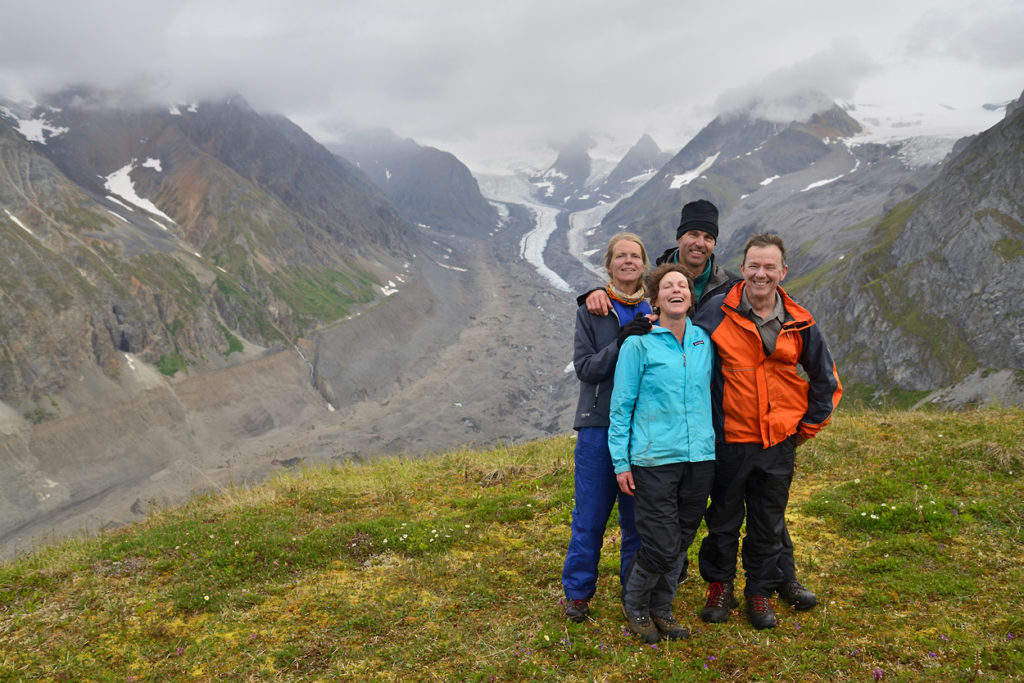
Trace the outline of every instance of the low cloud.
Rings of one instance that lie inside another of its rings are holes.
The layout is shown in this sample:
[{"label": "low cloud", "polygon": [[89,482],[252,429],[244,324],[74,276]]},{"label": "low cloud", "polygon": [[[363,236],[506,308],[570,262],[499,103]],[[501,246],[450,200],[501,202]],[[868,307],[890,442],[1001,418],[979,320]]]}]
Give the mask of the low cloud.
[{"label": "low cloud", "polygon": [[715,100],[714,111],[723,115],[748,113],[754,117],[784,123],[807,120],[813,114],[831,106],[837,100],[848,100],[854,97],[861,82],[878,71],[878,67],[864,50],[850,41],[836,42],[832,47],[795,64],[775,71],[758,82],[724,92]]}]

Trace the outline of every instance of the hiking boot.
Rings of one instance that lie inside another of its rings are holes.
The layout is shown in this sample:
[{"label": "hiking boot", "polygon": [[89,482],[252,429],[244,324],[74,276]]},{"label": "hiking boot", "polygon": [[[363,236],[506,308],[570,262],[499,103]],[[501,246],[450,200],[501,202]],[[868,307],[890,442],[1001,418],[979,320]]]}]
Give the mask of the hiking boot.
[{"label": "hiking boot", "polygon": [[757,629],[775,628],[777,620],[768,597],[764,595],[756,595],[747,597],[747,611],[751,624]]},{"label": "hiking boot", "polygon": [[795,610],[808,610],[819,604],[815,594],[805,587],[798,581],[795,581],[785,582],[779,586],[778,591],[780,598],[788,602]]},{"label": "hiking boot", "polygon": [[590,613],[588,601],[581,599],[567,600],[564,612],[565,616],[571,621],[577,623],[582,623],[587,619]]},{"label": "hiking boot", "polygon": [[709,584],[706,603],[701,613],[701,619],[708,623],[722,623],[728,620],[729,610],[740,605],[733,592],[733,581],[727,582],[713,582]]},{"label": "hiking boot", "polygon": [[627,607],[623,604],[623,613],[627,620],[629,630],[633,633],[640,636],[646,643],[653,644],[658,642],[661,636],[658,629],[650,618],[645,615],[631,613]]},{"label": "hiking boot", "polygon": [[670,612],[666,615],[659,616],[652,613],[651,620],[654,624],[661,637],[667,640],[676,640],[685,639],[690,637],[690,631],[681,625]]}]

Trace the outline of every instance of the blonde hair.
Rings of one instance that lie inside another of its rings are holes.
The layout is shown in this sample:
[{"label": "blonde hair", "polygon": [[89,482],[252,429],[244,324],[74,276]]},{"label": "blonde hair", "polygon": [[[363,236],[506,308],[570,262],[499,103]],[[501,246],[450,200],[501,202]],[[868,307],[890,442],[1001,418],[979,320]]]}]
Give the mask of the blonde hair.
[{"label": "blonde hair", "polygon": [[[611,278],[611,270],[610,270],[614,247],[618,242],[624,240],[636,243],[640,248],[643,266],[645,272],[649,269],[650,263],[647,252],[641,239],[638,235],[630,232],[619,232],[612,236],[608,243],[604,256],[604,266],[610,280]],[[642,277],[640,281],[642,288],[644,285],[644,281]]]}]

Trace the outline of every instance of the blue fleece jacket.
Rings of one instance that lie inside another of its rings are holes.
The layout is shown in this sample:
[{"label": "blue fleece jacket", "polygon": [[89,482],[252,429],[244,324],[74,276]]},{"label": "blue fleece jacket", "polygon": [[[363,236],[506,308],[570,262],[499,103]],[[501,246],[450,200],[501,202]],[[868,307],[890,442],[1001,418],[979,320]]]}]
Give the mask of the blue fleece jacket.
[{"label": "blue fleece jacket", "polygon": [[688,320],[682,343],[666,328],[655,326],[649,334],[629,336],[618,353],[610,408],[609,445],[615,472],[620,473],[631,470],[631,466],[650,467],[680,462],[706,461],[715,459],[715,436],[711,414],[711,386],[714,349],[708,334]]}]

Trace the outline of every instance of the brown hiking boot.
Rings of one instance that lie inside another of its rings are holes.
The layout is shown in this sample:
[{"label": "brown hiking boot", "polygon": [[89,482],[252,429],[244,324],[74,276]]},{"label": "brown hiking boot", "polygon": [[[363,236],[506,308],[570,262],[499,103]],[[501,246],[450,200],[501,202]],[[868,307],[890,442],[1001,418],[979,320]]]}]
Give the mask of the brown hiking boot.
[{"label": "brown hiking boot", "polygon": [[729,610],[739,606],[739,603],[734,594],[732,581],[727,582],[713,582],[709,584],[706,603],[701,614],[701,619],[708,623],[722,623],[728,620]]},{"label": "brown hiking boot", "polygon": [[662,637],[667,640],[676,640],[685,639],[690,637],[690,632],[678,622],[672,613],[668,613],[667,615],[659,616],[652,614],[651,620]]},{"label": "brown hiking boot", "polygon": [[650,644],[657,643],[661,637],[658,629],[647,615],[632,614],[623,604],[623,613],[627,620],[629,630],[633,633],[640,636],[644,641]]}]

